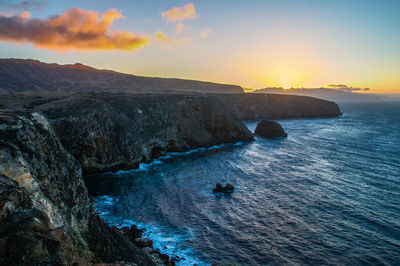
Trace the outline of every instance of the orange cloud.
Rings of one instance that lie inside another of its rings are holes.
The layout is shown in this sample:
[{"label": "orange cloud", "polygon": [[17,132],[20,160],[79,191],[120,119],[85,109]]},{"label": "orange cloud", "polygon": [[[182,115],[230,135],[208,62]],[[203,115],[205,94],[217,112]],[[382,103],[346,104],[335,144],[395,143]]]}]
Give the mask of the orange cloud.
[{"label": "orange cloud", "polygon": [[166,19],[168,21],[175,22],[179,21],[192,19],[196,17],[196,11],[194,5],[195,4],[189,3],[182,7],[175,7],[168,10],[169,11],[162,12],[162,17]]},{"label": "orange cloud", "polygon": [[150,41],[146,38],[141,36],[136,36],[130,32],[123,32],[111,33],[108,31],[115,19],[123,18],[122,14],[114,9],[107,10],[100,18],[98,12],[94,11],[86,11],[79,8],[73,8],[60,15],[43,19],[36,19],[30,18],[30,13],[21,13],[21,15],[9,17],[5,16],[0,16],[0,41],[5,41],[21,43],[26,42],[30,42],[39,47],[48,49],[63,50],[108,50],[112,49],[129,50],[137,49],[145,45]]}]

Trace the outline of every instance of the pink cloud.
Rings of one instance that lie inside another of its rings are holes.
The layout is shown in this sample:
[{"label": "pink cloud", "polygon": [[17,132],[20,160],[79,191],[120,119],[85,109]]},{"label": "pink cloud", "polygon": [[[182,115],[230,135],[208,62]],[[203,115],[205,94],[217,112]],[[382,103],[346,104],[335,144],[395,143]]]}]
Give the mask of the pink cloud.
[{"label": "pink cloud", "polygon": [[186,28],[186,27],[183,23],[180,23],[176,24],[175,34],[176,33],[178,35],[182,33]]}]

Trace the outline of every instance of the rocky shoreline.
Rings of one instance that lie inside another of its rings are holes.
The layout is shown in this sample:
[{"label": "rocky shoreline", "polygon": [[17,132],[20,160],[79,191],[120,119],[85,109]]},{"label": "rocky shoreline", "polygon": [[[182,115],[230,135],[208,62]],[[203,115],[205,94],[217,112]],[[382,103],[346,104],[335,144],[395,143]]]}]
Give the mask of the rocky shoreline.
[{"label": "rocky shoreline", "polygon": [[181,152],[200,147],[208,147],[219,144],[253,140],[253,134],[242,124],[241,119],[252,119],[278,117],[318,117],[335,117],[341,114],[335,103],[307,97],[285,96],[264,96],[260,99],[250,95],[140,95],[120,93],[81,93],[75,94],[32,95],[22,94],[3,94],[0,101],[0,265],[39,264],[81,265],[99,263],[130,262],[139,265],[169,264],[164,260],[159,260],[162,255],[149,252],[135,245],[119,231],[110,227],[97,215],[83,178],[87,174],[137,168],[140,162],[149,162],[169,152]]}]

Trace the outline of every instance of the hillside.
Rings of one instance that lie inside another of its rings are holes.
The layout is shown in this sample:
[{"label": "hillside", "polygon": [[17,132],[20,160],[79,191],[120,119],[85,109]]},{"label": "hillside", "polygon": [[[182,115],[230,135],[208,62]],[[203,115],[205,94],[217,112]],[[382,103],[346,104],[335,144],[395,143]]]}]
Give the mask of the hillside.
[{"label": "hillside", "polygon": [[49,64],[35,60],[13,59],[0,59],[0,93],[15,92],[26,92],[30,91],[39,92],[73,92],[88,91],[97,92],[101,91],[116,92],[133,92],[138,93],[161,92],[192,92],[215,93],[243,93],[243,89],[239,86],[233,85],[220,84],[208,82],[170,78],[144,77],[120,73],[108,70],[101,70],[80,64],[69,65]]}]

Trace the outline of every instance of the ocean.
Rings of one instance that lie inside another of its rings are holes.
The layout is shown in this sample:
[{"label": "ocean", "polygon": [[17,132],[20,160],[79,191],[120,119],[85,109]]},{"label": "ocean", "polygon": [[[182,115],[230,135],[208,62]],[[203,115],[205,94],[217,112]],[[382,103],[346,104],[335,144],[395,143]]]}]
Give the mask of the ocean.
[{"label": "ocean", "polygon": [[[145,236],[154,240],[154,246],[166,254],[184,257],[177,265],[207,265],[217,262],[230,262],[244,265],[325,264],[377,265],[381,264],[400,265],[400,102],[380,102],[358,103],[352,102],[339,104],[344,116],[330,119],[307,119],[277,120],[288,134],[288,138],[268,140],[256,137],[253,142],[229,144],[196,150],[181,154],[172,153],[136,170],[104,174],[90,177],[87,181],[98,212],[107,223],[118,226],[127,226],[134,224],[147,229]],[[236,190],[230,194],[213,194],[211,190],[217,182],[234,184]],[[253,132],[257,122],[245,122]]]}]

